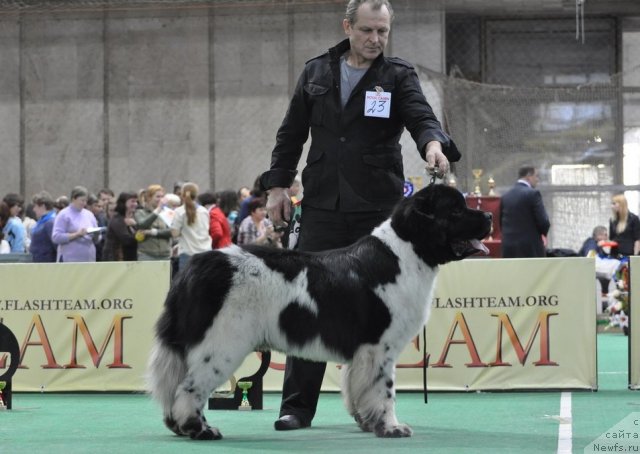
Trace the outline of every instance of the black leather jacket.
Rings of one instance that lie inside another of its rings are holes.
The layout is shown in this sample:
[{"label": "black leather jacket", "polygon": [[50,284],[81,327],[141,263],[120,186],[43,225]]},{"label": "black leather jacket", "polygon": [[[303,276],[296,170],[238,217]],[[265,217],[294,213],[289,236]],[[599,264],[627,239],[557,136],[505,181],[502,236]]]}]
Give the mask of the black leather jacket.
[{"label": "black leather jacket", "polygon": [[[343,110],[340,99],[340,56],[350,48],[348,40],[344,40],[325,54],[308,61],[299,80],[283,122],[278,131],[270,170],[264,173],[261,180],[264,188],[287,187],[292,183],[304,144],[310,131],[312,139],[302,179],[304,191],[303,204],[323,209],[351,212],[390,210],[402,196],[404,179],[400,140],[404,126],[410,132],[424,160],[426,143],[434,140],[442,143],[445,155],[451,162],[460,160],[460,154],[452,140],[445,134],[422,92],[417,75],[410,64],[398,58],[378,57],[356,86]],[[392,94],[390,118],[364,117],[365,91],[375,91],[376,86]]]}]

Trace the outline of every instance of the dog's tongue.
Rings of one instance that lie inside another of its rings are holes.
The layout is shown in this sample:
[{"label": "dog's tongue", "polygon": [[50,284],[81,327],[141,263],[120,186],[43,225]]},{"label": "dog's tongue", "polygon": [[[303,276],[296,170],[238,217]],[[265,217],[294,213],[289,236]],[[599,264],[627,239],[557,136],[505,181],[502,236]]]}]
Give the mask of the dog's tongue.
[{"label": "dog's tongue", "polygon": [[476,239],[472,239],[471,241],[470,239],[471,246],[479,251],[485,253],[483,254],[487,255],[490,253],[489,249],[480,241]]}]

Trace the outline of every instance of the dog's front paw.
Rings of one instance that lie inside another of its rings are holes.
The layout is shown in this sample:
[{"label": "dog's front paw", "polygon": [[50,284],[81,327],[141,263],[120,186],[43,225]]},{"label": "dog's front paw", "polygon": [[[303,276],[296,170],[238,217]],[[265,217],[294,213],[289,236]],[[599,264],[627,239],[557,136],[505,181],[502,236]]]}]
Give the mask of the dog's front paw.
[{"label": "dog's front paw", "polygon": [[222,439],[222,434],[217,428],[208,426],[205,429],[196,434],[190,434],[191,438],[197,440],[217,440]]},{"label": "dog's front paw", "polygon": [[218,429],[210,426],[204,422],[202,418],[198,417],[193,417],[188,419],[186,423],[179,427],[180,432],[189,435],[191,439],[198,440],[218,440],[222,438],[222,435]]},{"label": "dog's front paw", "polygon": [[384,438],[395,438],[408,437],[412,436],[412,430],[409,426],[404,424],[392,425],[387,426],[383,423],[381,423],[376,426],[375,431],[376,436]]}]

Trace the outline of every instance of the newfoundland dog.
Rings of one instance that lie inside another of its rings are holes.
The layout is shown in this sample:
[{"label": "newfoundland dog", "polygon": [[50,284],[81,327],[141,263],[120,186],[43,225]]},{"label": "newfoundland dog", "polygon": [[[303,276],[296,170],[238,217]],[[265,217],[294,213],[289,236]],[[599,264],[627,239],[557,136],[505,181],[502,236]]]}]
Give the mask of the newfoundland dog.
[{"label": "newfoundland dog", "polygon": [[173,281],[156,328],[156,342],[150,358],[148,382],[152,395],[162,406],[166,426],[178,435],[187,435],[194,439],[221,439],[221,432],[207,423],[202,411],[211,392],[226,381],[252,351],[273,350],[310,360],[342,362],[342,395],[347,408],[363,431],[371,431],[380,437],[403,437],[412,435],[410,427],[398,422],[395,413],[395,365],[398,355],[427,322],[439,265],[462,259],[479,251],[488,252],[481,240],[490,232],[491,214],[467,208],[464,198],[457,190],[443,185],[431,185],[397,204],[390,218],[374,229],[372,233],[346,248],[317,253],[310,253],[256,246],[230,247],[195,255]]}]

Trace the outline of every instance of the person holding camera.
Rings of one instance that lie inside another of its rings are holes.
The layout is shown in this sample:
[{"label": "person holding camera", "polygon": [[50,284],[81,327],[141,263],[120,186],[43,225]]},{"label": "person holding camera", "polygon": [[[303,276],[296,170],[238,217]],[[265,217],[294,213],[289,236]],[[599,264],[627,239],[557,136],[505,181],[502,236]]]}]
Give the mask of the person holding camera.
[{"label": "person holding camera", "polygon": [[266,216],[265,200],[259,197],[252,200],[248,205],[249,215],[242,222],[239,227],[237,244],[240,245],[252,244],[265,245],[282,248],[281,238],[285,229],[275,229],[273,224]]}]

